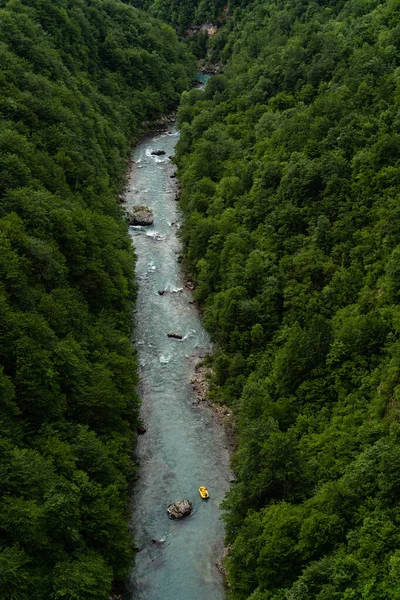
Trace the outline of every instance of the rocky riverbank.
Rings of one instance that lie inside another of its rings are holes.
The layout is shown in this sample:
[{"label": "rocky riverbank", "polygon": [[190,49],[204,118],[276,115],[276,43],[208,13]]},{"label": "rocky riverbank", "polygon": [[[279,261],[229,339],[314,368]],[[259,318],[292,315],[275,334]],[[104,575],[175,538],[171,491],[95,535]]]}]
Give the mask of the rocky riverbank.
[{"label": "rocky riverbank", "polygon": [[194,396],[193,405],[205,404],[211,408],[215,417],[219,424],[225,428],[228,445],[231,452],[235,452],[237,445],[234,432],[235,423],[233,411],[225,405],[213,402],[209,397],[209,390],[210,380],[213,374],[213,370],[204,364],[202,358],[193,357],[195,369],[195,375],[190,381]]}]

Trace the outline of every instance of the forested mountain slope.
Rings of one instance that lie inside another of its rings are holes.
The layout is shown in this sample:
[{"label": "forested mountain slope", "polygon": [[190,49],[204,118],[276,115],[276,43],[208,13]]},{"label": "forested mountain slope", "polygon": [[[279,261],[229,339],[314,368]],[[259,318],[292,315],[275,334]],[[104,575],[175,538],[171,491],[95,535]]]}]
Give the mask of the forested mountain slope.
[{"label": "forested mountain slope", "polygon": [[0,512],[0,599],[28,600],[107,600],[114,582],[122,582],[133,557],[126,515],[128,484],[133,474],[132,454],[138,417],[138,400],[135,393],[136,363],[130,344],[131,313],[134,296],[134,256],[117,197],[123,179],[130,138],[139,132],[141,123],[173,108],[190,80],[193,65],[171,28],[116,0],[9,0],[0,11]]},{"label": "forested mountain slope", "polygon": [[205,321],[219,349],[215,357],[215,396],[236,409],[240,445],[234,461],[238,479],[225,502],[228,542],[232,544],[228,561],[231,600],[400,599],[400,427],[399,423],[400,363],[400,117],[400,1],[257,0],[214,44],[227,63],[225,74],[211,79],[204,93],[194,89],[185,95],[179,114],[182,134],[178,150],[179,173],[183,186],[181,204],[187,218],[183,233],[187,259],[197,278],[197,299],[205,306]]},{"label": "forested mountain slope", "polygon": [[238,7],[244,7],[252,2],[248,0],[154,0],[123,0],[132,5],[146,10],[151,14],[173,25],[180,34],[185,34],[190,26],[201,24],[210,20],[214,23],[224,21],[227,16]]},{"label": "forested mountain slope", "polygon": [[226,0],[193,0],[125,0],[137,7],[147,9],[151,14],[172,24],[182,33],[191,25],[203,22],[209,19],[216,20],[221,14],[226,3]]}]

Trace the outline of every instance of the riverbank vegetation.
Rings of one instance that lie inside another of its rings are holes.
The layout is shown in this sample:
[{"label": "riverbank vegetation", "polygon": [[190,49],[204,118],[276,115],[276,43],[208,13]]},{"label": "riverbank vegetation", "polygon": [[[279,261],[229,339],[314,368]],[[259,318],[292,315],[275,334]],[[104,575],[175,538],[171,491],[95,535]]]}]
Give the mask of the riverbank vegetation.
[{"label": "riverbank vegetation", "polygon": [[197,279],[196,297],[205,308],[205,322],[219,348],[214,358],[214,396],[236,410],[240,446],[234,460],[237,478],[224,505],[227,525],[229,596],[232,600],[400,599],[399,507],[400,273],[399,185],[400,181],[400,28],[399,1],[317,0],[256,0],[212,41],[213,58],[227,61],[224,74],[211,78],[204,92],[195,90],[185,93],[178,117],[182,133],[177,156],[182,187],[181,205],[186,217],[183,235],[187,260]]},{"label": "riverbank vegetation", "polygon": [[128,490],[134,471],[132,455],[138,418],[135,357],[130,344],[131,312],[135,293],[134,256],[117,198],[126,171],[129,140],[140,132],[140,124],[174,108],[183,89],[188,87],[194,66],[171,28],[116,0],[9,0],[0,10],[0,246],[0,448],[0,598],[26,600],[107,600],[113,587],[122,582],[132,561],[132,542],[127,525]]}]

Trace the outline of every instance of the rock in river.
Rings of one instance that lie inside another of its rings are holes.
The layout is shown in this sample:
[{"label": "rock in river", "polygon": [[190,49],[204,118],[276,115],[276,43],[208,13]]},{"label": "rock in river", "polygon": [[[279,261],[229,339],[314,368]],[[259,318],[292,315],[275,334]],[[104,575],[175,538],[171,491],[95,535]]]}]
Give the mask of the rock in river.
[{"label": "rock in river", "polygon": [[130,225],[143,226],[149,226],[153,224],[154,220],[153,214],[151,210],[145,206],[133,206],[127,213],[127,217]]},{"label": "rock in river", "polygon": [[168,514],[171,519],[179,519],[186,516],[190,515],[192,511],[192,503],[187,500],[180,500],[168,506],[167,510]]},{"label": "rock in river", "polygon": [[161,156],[166,154],[166,152],[162,150],[154,150],[156,151],[152,151],[151,154],[157,156]]},{"label": "rock in river", "polygon": [[184,337],[180,334],[178,333],[174,333],[172,332],[167,334],[168,338],[172,338],[181,340]]}]

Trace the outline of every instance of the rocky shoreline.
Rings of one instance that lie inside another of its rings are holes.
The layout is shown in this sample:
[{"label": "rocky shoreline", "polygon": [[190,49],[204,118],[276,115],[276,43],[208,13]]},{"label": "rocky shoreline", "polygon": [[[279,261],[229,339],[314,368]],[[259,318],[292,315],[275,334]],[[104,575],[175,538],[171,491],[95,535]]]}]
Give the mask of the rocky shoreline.
[{"label": "rocky shoreline", "polygon": [[[226,559],[228,556],[231,546],[229,545],[225,547],[224,547],[223,551],[220,557],[220,558],[215,564],[219,572],[226,578],[227,576],[227,570],[225,565]],[[229,583],[227,583],[227,584],[229,588]]]},{"label": "rocky shoreline", "polygon": [[209,367],[205,366],[202,358],[196,357],[192,357],[195,369],[195,373],[190,382],[194,395],[193,405],[198,406],[202,404],[210,407],[218,423],[224,427],[227,439],[228,447],[232,454],[236,449],[237,444],[234,432],[234,415],[232,410],[225,405],[213,402],[209,399],[209,381],[214,371]]},{"label": "rocky shoreline", "polygon": [[210,64],[202,66],[198,66],[198,72],[204,75],[218,75],[223,73],[223,66],[220,64]]}]

